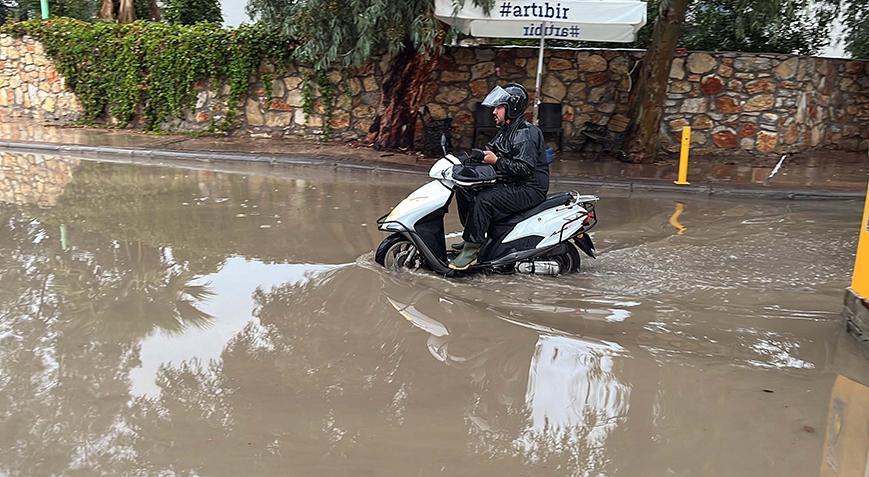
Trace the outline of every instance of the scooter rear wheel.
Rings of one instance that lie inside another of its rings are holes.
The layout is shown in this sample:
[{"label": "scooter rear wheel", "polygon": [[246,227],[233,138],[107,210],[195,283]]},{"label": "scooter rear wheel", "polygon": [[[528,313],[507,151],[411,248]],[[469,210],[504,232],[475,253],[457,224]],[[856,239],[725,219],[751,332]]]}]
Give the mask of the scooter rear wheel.
[{"label": "scooter rear wheel", "polygon": [[384,239],[378,247],[375,254],[375,262],[386,268],[392,270],[397,270],[403,268],[408,268],[412,269],[419,268],[421,264],[419,253],[414,244],[403,235],[399,233],[395,233]]},{"label": "scooter rear wheel", "polygon": [[566,248],[564,252],[554,257],[554,258],[559,264],[562,274],[574,273],[579,271],[581,262],[581,257],[576,247],[570,242],[565,243]]}]

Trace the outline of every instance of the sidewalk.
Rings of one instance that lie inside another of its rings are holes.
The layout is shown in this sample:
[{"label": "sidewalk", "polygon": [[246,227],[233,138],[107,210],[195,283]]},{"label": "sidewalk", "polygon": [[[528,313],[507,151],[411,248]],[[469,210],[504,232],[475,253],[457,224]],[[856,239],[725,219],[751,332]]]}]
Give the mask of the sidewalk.
[{"label": "sidewalk", "polygon": [[[564,184],[603,186],[635,190],[652,190],[727,195],[762,196],[772,198],[863,198],[869,174],[869,157],[865,154],[837,151],[814,151],[786,157],[778,172],[770,179],[777,160],[717,157],[692,157],[689,168],[689,186],[675,186],[677,163],[673,160],[651,164],[625,164],[609,157],[594,162],[590,155],[567,152],[556,154],[552,169],[552,181]],[[376,151],[366,147],[353,147],[345,144],[285,139],[259,139],[232,137],[191,137],[180,135],[148,135],[139,131],[51,126],[32,121],[7,122],[0,124],[0,150],[98,157],[108,155],[178,161],[215,162],[223,161],[264,162],[275,164],[317,165],[406,172],[424,174],[434,160],[411,153]]]}]

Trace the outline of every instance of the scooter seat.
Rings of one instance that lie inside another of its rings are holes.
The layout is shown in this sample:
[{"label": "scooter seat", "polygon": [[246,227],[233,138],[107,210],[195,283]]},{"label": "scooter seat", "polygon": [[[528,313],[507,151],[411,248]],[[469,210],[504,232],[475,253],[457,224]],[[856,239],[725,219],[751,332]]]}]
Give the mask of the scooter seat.
[{"label": "scooter seat", "polygon": [[571,201],[573,196],[570,192],[559,193],[551,194],[540,204],[530,209],[517,213],[497,222],[500,225],[514,225],[543,211],[551,208],[567,204]]}]

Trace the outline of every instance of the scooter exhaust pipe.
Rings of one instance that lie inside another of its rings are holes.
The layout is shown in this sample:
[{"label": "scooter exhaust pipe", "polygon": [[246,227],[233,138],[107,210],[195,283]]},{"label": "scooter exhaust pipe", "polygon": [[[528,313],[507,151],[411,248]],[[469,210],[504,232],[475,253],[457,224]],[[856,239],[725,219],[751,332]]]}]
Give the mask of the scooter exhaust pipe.
[{"label": "scooter exhaust pipe", "polygon": [[530,274],[555,276],[561,273],[561,271],[559,263],[553,260],[537,260],[533,261],[527,261],[517,262],[515,266],[515,271],[519,273]]}]

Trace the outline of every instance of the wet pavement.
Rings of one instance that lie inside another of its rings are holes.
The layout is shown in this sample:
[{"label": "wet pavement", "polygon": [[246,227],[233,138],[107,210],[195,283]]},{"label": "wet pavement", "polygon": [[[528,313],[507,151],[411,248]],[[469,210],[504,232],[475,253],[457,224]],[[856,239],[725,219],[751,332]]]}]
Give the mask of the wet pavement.
[{"label": "wet pavement", "polygon": [[[0,475],[293,475],[718,476],[818,476],[837,446],[835,395],[843,379],[869,384],[867,359],[841,325],[842,296],[850,278],[863,202],[856,200],[790,202],[584,189],[602,194],[594,237],[600,257],[585,261],[579,274],[559,277],[495,276],[448,280],[425,273],[387,272],[373,263],[372,251],[383,237],[373,222],[424,180],[414,176],[316,168],[275,168],[264,165],[169,168],[4,153],[0,176]],[[456,230],[455,215],[450,213],[447,230]]]}]

